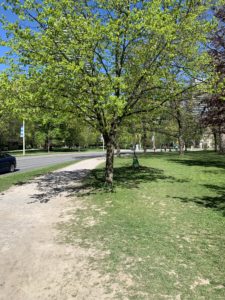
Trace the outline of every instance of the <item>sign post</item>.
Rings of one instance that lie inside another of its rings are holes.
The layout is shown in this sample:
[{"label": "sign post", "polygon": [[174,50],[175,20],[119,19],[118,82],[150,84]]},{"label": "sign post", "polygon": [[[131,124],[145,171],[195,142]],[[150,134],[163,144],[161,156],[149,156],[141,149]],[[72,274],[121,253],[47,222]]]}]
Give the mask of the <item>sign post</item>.
[{"label": "sign post", "polygon": [[156,151],[155,140],[155,134],[153,131],[152,140],[153,147],[154,153]]},{"label": "sign post", "polygon": [[20,130],[20,137],[24,138],[23,139],[23,155],[25,155],[25,122],[23,119],[23,125]]}]

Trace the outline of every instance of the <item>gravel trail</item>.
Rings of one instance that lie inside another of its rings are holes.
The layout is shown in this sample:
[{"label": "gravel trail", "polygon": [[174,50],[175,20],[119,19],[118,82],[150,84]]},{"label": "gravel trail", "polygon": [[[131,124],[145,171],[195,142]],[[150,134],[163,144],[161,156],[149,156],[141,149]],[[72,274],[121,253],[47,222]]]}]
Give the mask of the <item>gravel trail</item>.
[{"label": "gravel trail", "polygon": [[78,246],[68,245],[57,242],[57,233],[56,224],[69,216],[68,212],[78,208],[81,204],[78,199],[74,201],[74,195],[76,188],[80,184],[80,180],[86,176],[88,172],[105,160],[102,158],[94,158],[77,163],[73,165],[57,171],[37,178],[28,183],[15,186],[0,195],[0,300],[34,300],[39,299],[43,300],[48,299],[55,300],[80,299],[111,299],[115,296],[115,292],[112,287],[111,292],[106,291],[107,279],[100,275],[97,270],[92,270],[89,266],[89,258],[100,254],[94,249],[83,249]]}]

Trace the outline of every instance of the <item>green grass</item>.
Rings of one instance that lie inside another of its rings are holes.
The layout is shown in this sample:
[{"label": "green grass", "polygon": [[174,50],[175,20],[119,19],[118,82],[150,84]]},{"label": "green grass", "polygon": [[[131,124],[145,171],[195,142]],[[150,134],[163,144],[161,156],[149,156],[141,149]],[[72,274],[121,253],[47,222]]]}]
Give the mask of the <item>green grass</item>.
[{"label": "green grass", "polygon": [[[127,290],[125,294],[118,291],[117,298],[142,299],[225,299],[225,220],[224,216],[225,206],[225,157],[208,152],[189,153],[181,158],[176,154],[172,153],[164,154],[151,154],[147,156],[140,156],[141,170],[134,170],[130,167],[132,163],[131,158],[121,158],[116,160],[115,177],[115,184],[116,188],[114,193],[108,193],[99,188],[102,184],[103,169],[94,170],[86,183],[87,193],[83,192],[80,196],[86,209],[81,209],[74,212],[74,219],[68,223],[60,225],[63,241],[70,243],[77,243],[77,239],[81,240],[80,244],[85,247],[96,247],[108,253],[104,258],[96,258],[91,261],[93,268],[99,267],[104,274],[110,274],[112,282],[118,282]],[[91,226],[87,226],[87,220],[96,220]]]},{"label": "green grass", "polygon": [[[44,155],[48,155],[72,153],[77,152],[75,153],[86,152],[100,152],[104,151],[100,148],[81,148],[80,150],[76,149],[69,149],[57,148],[59,149],[54,149],[49,152],[46,150],[40,149],[42,150],[34,149],[36,150],[31,150],[27,149],[25,153],[25,156],[33,156]],[[23,150],[15,150],[11,151],[2,151],[8,153],[17,157],[23,156]]]},{"label": "green grass", "polygon": [[77,161],[73,161],[57,164],[42,168],[36,169],[32,171],[29,171],[20,173],[18,172],[5,174],[0,175],[0,192],[2,192],[6,190],[12,186],[13,185],[24,183],[36,177],[56,170],[67,166],[78,162],[78,159]]}]

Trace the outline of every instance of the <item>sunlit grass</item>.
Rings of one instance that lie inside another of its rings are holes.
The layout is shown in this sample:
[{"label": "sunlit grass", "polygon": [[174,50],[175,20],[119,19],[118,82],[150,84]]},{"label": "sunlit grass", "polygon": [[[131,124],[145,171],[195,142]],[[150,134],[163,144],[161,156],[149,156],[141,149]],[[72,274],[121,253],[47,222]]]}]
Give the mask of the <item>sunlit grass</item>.
[{"label": "sunlit grass", "polygon": [[[213,153],[190,153],[181,158],[176,154],[152,154],[139,157],[141,166],[140,170],[132,170],[132,158],[121,158],[116,160],[115,179],[115,193],[107,193],[99,187],[102,187],[103,169],[98,169],[93,171],[87,183],[87,191],[91,194],[85,196],[84,191],[80,198],[84,203],[86,209],[75,211],[74,220],[60,227],[67,243],[75,243],[79,239],[84,247],[96,247],[109,253],[102,259],[96,258],[92,263],[94,267],[98,266],[105,273],[110,274],[112,283],[117,281],[127,289],[126,295],[117,295],[122,297],[126,296],[130,299],[225,299],[225,219],[223,215],[225,208],[225,158]],[[91,218],[96,221],[88,227],[86,221]]]}]

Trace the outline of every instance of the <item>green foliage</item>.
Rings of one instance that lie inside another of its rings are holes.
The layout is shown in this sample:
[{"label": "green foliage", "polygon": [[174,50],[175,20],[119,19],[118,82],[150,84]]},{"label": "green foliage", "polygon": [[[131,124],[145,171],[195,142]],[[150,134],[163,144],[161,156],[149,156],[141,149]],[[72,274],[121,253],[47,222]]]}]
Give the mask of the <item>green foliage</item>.
[{"label": "green foliage", "polygon": [[81,118],[93,127],[101,132],[105,141],[108,155],[106,157],[106,180],[112,181],[113,176],[113,152],[116,136],[123,121],[130,116],[154,111],[162,107],[168,100],[175,99],[187,89],[192,78],[198,79],[192,88],[200,87],[208,76],[209,66],[208,53],[205,51],[208,33],[217,25],[206,15],[212,4],[212,0],[207,0],[203,2],[184,0],[180,1],[172,0],[165,1],[111,0],[76,1],[72,0],[44,0],[36,2],[26,0],[22,1],[6,0],[6,8],[17,14],[18,18],[13,24],[4,19],[3,24],[8,33],[8,39],[2,43],[11,48],[12,56],[8,61],[11,65],[6,85],[12,100],[26,113],[26,107],[31,107],[34,114],[41,109],[57,112],[59,118],[65,114],[70,113]]},{"label": "green foliage", "polygon": [[159,124],[155,127],[155,131],[167,137],[166,143],[171,142],[178,143],[179,138],[182,138],[186,147],[195,146],[200,141],[202,134],[203,129],[201,125],[200,118],[200,114],[199,99],[190,93],[186,93],[183,97],[183,99],[177,99],[176,101],[172,101],[168,102],[161,117]]},{"label": "green foliage", "polygon": [[176,80],[192,76],[197,77],[203,75],[207,54],[202,51],[206,42],[207,33],[212,29],[213,23],[203,17],[212,1],[204,1],[204,5],[198,2],[182,1],[125,1],[119,0],[113,1],[99,0],[87,2],[75,2],[71,0],[53,1],[46,0],[35,2],[27,1],[7,1],[6,7],[18,15],[18,20],[13,23],[4,21],[4,26],[9,34],[9,39],[3,43],[10,47],[17,56],[11,64],[11,71],[16,84],[14,90],[14,100],[20,94],[20,101],[28,106],[54,109],[56,111],[77,113],[88,122],[95,126],[106,136],[118,126],[124,118],[142,111],[148,111],[156,108],[169,99],[182,92],[181,88],[176,84]]}]

